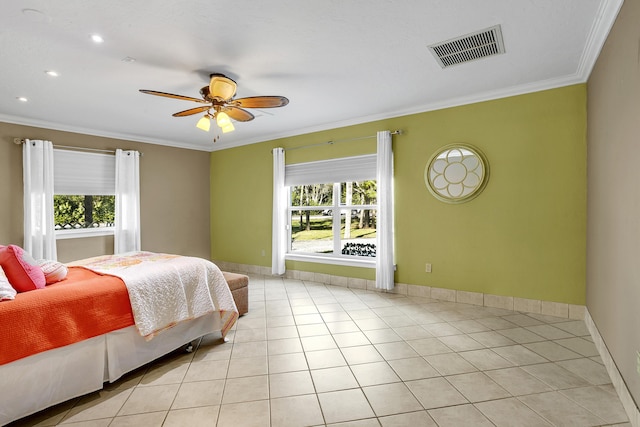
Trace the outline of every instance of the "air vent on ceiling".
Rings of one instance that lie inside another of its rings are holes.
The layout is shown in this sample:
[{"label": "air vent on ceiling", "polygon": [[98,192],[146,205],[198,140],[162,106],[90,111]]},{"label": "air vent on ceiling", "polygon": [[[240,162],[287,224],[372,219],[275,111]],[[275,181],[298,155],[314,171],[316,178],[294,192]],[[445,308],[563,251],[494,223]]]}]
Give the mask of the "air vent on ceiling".
[{"label": "air vent on ceiling", "polygon": [[498,54],[505,52],[500,25],[496,26],[469,34],[432,45],[428,46],[437,61],[442,68],[446,68],[455,65]]}]

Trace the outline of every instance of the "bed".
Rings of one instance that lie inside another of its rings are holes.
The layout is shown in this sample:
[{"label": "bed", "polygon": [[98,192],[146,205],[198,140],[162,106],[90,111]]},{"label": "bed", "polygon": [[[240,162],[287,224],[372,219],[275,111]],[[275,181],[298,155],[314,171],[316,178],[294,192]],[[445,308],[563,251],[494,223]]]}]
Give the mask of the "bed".
[{"label": "bed", "polygon": [[136,252],[123,255],[95,257],[68,264],[68,275],[65,280],[33,291],[19,293],[14,300],[0,302],[0,323],[3,327],[3,335],[0,340],[0,393],[3,397],[0,407],[0,426],[51,406],[102,388],[104,382],[113,382],[125,374],[206,334],[218,332],[223,336],[230,330],[238,317],[238,312],[222,272],[212,262],[199,258],[144,252]]}]

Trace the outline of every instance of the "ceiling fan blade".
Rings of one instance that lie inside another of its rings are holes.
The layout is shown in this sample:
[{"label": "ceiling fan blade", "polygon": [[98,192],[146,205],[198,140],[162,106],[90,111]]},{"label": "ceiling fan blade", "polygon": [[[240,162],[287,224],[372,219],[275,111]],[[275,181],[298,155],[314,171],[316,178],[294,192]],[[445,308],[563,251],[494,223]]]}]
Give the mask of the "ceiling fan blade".
[{"label": "ceiling fan blade", "polygon": [[150,90],[145,90],[141,89],[140,92],[147,94],[166,97],[177,99],[197,102],[202,103],[208,103],[208,102],[202,99],[195,98],[186,96],[162,92]]},{"label": "ceiling fan blade", "polygon": [[223,109],[224,112],[228,114],[228,116],[237,121],[244,122],[250,121],[254,119],[254,115],[247,111],[237,107],[233,106],[225,106]]},{"label": "ceiling fan blade", "polygon": [[286,105],[290,102],[286,97],[280,96],[257,96],[253,97],[249,97],[236,99],[230,102],[231,105],[246,108],[268,108],[281,107]]},{"label": "ceiling fan blade", "polygon": [[200,113],[208,110],[213,107],[209,105],[207,106],[197,107],[179,112],[173,114],[172,116],[175,117],[181,117],[188,116]]},{"label": "ceiling fan blade", "polygon": [[212,74],[209,86],[209,93],[211,97],[215,97],[227,101],[231,99],[235,95],[237,88],[236,82],[229,78],[221,74]]}]

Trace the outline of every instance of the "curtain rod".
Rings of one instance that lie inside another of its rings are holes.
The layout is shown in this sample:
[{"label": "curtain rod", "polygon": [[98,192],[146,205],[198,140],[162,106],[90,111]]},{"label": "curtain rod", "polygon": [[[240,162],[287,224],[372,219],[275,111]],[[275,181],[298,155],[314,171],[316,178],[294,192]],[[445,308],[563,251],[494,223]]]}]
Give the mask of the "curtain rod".
[{"label": "curtain rod", "polygon": [[[53,147],[58,149],[62,149],[82,151],[97,152],[109,154],[115,154],[115,150],[99,149],[90,148],[84,147],[80,147],[60,145],[55,145],[54,143]],[[14,143],[18,145],[25,143],[27,139],[21,138],[14,138]],[[143,153],[140,153],[140,156],[143,156]]]},{"label": "curtain rod", "polygon": [[[378,136],[376,135],[371,135],[367,136],[340,140],[333,140],[325,141],[318,143],[301,146],[298,147],[286,148],[285,151],[291,151],[299,149],[308,148],[316,146],[324,145],[328,144],[332,145],[337,143],[348,142],[366,139],[375,138]],[[403,131],[400,129],[394,131],[392,131],[390,135],[402,135]]]}]

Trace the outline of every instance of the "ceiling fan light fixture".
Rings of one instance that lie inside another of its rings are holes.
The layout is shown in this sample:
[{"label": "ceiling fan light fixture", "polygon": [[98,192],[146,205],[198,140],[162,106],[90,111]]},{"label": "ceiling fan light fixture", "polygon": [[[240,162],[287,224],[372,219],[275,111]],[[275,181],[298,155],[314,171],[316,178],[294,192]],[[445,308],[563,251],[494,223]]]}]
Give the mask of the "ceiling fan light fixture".
[{"label": "ceiling fan light fixture", "polygon": [[214,75],[211,79],[209,87],[210,96],[222,98],[224,101],[231,99],[235,95],[237,88],[236,82],[225,76],[218,76]]},{"label": "ceiling fan light fixture", "polygon": [[200,88],[201,99],[164,92],[142,89],[138,90],[146,94],[196,102],[207,105],[192,108],[172,114],[173,117],[185,117],[204,113],[204,117],[200,118],[196,125],[200,129],[204,131],[210,131],[211,121],[215,119],[223,134],[236,130],[232,121],[247,122],[252,120],[256,117],[244,108],[267,108],[282,107],[288,104],[289,100],[282,96],[256,96],[234,99],[236,92],[237,86],[235,81],[219,73],[210,74],[210,85]]},{"label": "ceiling fan light fixture", "polygon": [[208,114],[204,116],[198,121],[196,126],[200,129],[207,132],[210,130],[210,118]]},{"label": "ceiling fan light fixture", "polygon": [[223,127],[229,124],[231,124],[231,121],[228,115],[224,112],[218,112],[216,115],[216,121],[218,126],[222,128]]},{"label": "ceiling fan light fixture", "polygon": [[221,111],[216,114],[216,121],[218,126],[222,129],[223,133],[231,132],[231,131],[235,130],[230,118],[227,113]]}]

